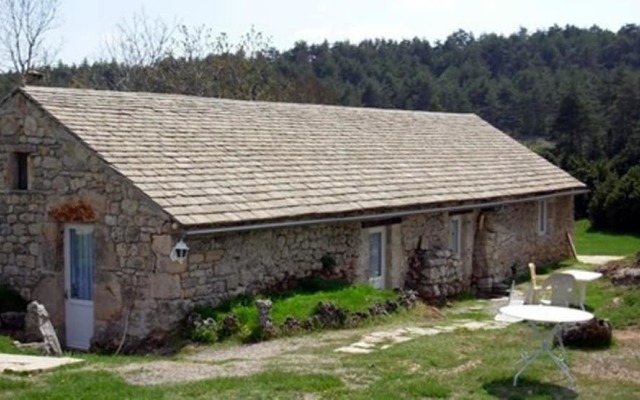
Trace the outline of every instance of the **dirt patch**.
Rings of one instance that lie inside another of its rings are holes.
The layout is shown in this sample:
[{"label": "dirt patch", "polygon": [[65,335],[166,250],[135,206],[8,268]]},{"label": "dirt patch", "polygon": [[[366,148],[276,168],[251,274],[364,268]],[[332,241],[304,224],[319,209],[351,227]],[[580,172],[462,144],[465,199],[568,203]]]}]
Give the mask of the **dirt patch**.
[{"label": "dirt patch", "polygon": [[621,330],[615,331],[614,330],[613,335],[616,341],[624,343],[630,345],[634,345],[640,348],[640,330],[630,329],[625,330]]},{"label": "dirt patch", "polygon": [[471,360],[454,368],[443,370],[430,371],[430,374],[437,376],[447,376],[458,375],[471,369],[475,368],[481,364],[481,360]]},{"label": "dirt patch", "polygon": [[279,368],[289,371],[306,371],[334,366],[335,361],[329,358],[302,353],[306,350],[313,351],[326,346],[335,346],[361,332],[354,330],[328,332],[323,334],[281,339],[249,345],[220,348],[206,348],[185,356],[183,360],[173,361],[161,361],[130,364],[113,368],[114,372],[118,373],[129,383],[139,385],[149,385],[184,382],[222,377],[234,377],[252,375],[260,372],[265,369],[268,365],[277,364]]},{"label": "dirt patch", "polygon": [[640,330],[622,330],[620,331],[614,331],[614,337],[619,345],[615,348],[584,354],[580,361],[576,361],[573,370],[578,373],[607,380],[623,382],[623,381],[635,383],[640,382],[640,366],[638,362],[640,359]]},{"label": "dirt patch", "polygon": [[202,363],[195,363],[164,361],[140,364],[131,364],[118,368],[116,372],[122,376],[129,383],[139,385],[150,385],[185,382],[212,378],[236,376],[247,376],[261,371],[261,364],[258,362],[253,362],[249,360],[243,360],[242,365],[236,363],[217,365]]},{"label": "dirt patch", "polygon": [[313,335],[298,337],[280,339],[248,345],[230,347],[225,349],[214,348],[206,349],[195,354],[187,356],[186,359],[192,361],[217,362],[225,361],[229,360],[233,361],[260,360],[272,359],[285,354],[295,352],[302,349],[312,349],[325,346],[342,341],[356,334],[356,330],[343,330],[326,332],[321,335]]}]

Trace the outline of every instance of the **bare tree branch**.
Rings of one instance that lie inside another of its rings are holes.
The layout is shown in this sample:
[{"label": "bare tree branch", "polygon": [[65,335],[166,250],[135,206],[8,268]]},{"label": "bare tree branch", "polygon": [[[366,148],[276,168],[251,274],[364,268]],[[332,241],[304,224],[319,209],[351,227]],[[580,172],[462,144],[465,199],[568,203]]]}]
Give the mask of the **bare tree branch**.
[{"label": "bare tree branch", "polygon": [[60,4],[60,0],[0,0],[0,65],[4,64],[14,71],[22,75],[28,71],[42,65],[46,65],[53,54],[51,48],[46,42],[46,34],[57,27],[58,21],[58,11]]},{"label": "bare tree branch", "polygon": [[117,25],[115,33],[109,42],[106,43],[106,48],[108,55],[111,59],[129,66],[136,66],[138,67],[154,65],[168,55],[171,51],[172,38],[176,29],[175,24],[169,24],[160,19],[150,20],[143,8],[139,13],[134,14],[131,20],[125,20]]}]

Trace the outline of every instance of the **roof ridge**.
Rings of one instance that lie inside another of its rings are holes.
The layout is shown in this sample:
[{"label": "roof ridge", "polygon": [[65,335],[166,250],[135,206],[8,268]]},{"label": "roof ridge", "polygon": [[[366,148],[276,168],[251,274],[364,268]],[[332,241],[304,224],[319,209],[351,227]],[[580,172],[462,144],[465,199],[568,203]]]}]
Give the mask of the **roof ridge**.
[{"label": "roof ridge", "polygon": [[200,96],[177,93],[152,92],[144,91],[121,91],[104,89],[82,88],[74,88],[54,86],[39,86],[27,85],[19,88],[27,92],[47,91],[51,92],[55,91],[80,92],[95,94],[101,94],[133,97],[143,97],[191,99],[225,103],[236,103],[258,105],[265,105],[281,107],[320,108],[325,108],[351,110],[356,110],[364,112],[380,113],[406,113],[413,114],[454,117],[471,117],[480,118],[476,113],[464,113],[421,110],[413,110],[386,108],[359,106],[348,106],[336,104],[303,103],[279,101],[235,99],[218,97]]}]

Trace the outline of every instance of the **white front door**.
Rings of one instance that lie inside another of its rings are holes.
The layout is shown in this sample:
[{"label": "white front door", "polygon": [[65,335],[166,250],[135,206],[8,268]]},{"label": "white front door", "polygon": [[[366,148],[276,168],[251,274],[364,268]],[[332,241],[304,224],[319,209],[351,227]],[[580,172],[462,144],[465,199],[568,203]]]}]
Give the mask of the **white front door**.
[{"label": "white front door", "polygon": [[385,286],[385,276],[386,264],[385,266],[386,252],[385,247],[386,241],[385,230],[384,226],[379,228],[373,228],[369,229],[369,279],[370,285],[376,288],[383,289]]},{"label": "white front door", "polygon": [[89,225],[66,225],[65,230],[65,302],[66,324],[66,343],[67,347],[85,350],[89,349],[91,337],[93,336],[94,317],[93,310],[93,274],[94,266],[93,227]]}]

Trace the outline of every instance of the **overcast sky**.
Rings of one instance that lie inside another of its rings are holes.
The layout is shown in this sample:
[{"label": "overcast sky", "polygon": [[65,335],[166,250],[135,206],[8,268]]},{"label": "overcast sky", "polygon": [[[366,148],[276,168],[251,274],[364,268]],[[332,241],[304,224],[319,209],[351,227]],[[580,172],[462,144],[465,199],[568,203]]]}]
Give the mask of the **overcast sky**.
[{"label": "overcast sky", "polygon": [[148,16],[195,26],[205,24],[217,32],[226,32],[234,44],[253,26],[259,31],[270,37],[273,45],[281,50],[289,48],[297,41],[320,42],[326,39],[332,42],[347,39],[354,42],[367,38],[387,38],[398,39],[418,37],[431,41],[442,40],[459,28],[477,35],[490,32],[510,34],[524,27],[531,31],[547,28],[555,24],[562,26],[570,24],[585,28],[596,25],[616,32],[623,24],[640,22],[640,0],[420,0],[179,0],[62,0],[60,28],[50,34],[52,38],[61,41],[60,58],[66,62],[78,62],[86,57],[91,60],[101,56],[105,40],[114,36],[116,25],[144,8]]}]

